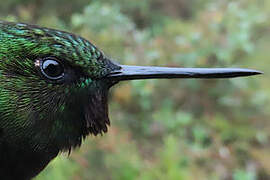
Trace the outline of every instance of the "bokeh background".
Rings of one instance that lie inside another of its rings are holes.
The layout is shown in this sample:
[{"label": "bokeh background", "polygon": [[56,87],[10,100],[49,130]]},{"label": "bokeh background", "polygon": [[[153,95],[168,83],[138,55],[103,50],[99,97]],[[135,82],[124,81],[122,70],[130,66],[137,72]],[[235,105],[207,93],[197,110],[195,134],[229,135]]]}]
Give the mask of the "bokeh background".
[{"label": "bokeh background", "polygon": [[110,96],[110,117],[112,124],[107,134],[97,137],[89,136],[81,148],[73,151],[70,155],[64,153],[53,161],[35,180],[174,180],[217,180],[265,180],[270,179],[270,81],[269,77],[270,61],[270,0],[131,0],[6,0],[1,2],[0,15],[2,20],[26,22],[68,31],[81,35],[95,44],[109,56],[124,64],[194,67],[243,67],[254,68],[266,72],[263,76],[225,80],[146,80],[121,83],[112,89]]}]

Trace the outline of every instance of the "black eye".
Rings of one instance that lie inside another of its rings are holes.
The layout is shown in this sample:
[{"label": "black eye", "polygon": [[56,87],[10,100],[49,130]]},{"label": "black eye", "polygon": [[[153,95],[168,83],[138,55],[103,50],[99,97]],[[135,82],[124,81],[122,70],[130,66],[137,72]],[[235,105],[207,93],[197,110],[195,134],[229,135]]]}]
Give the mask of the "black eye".
[{"label": "black eye", "polygon": [[63,65],[59,62],[53,59],[45,59],[44,61],[43,59],[41,66],[40,64],[41,71],[45,77],[50,78],[48,79],[56,80],[62,78],[64,75],[64,69]]}]

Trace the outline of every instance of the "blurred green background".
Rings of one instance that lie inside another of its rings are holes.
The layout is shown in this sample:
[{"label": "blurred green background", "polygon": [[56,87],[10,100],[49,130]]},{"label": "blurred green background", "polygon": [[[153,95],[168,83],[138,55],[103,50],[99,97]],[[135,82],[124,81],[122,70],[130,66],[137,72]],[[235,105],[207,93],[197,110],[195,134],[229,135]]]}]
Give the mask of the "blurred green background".
[{"label": "blurred green background", "polygon": [[270,81],[269,77],[270,67],[270,0],[146,0],[140,1],[128,0],[6,0],[0,5],[0,16],[2,20],[26,22],[64,30],[78,34],[93,42],[109,56],[124,64],[196,67],[245,67],[254,68],[266,72],[263,76],[225,80],[152,80],[124,82],[112,89],[110,96],[110,117],[112,124],[107,134],[97,137],[89,136],[80,149],[76,149],[69,156],[66,152],[56,158],[35,180],[146,180],[213,180],[217,179],[226,180],[259,180],[270,179]]}]

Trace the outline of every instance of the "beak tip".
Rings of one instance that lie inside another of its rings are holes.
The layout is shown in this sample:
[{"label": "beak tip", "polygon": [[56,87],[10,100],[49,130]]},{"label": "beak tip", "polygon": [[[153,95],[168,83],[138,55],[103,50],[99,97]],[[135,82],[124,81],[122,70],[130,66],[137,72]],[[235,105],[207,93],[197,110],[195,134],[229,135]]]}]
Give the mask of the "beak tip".
[{"label": "beak tip", "polygon": [[260,71],[254,70],[252,74],[255,75],[260,75],[264,74],[264,72]]},{"label": "beak tip", "polygon": [[233,77],[249,76],[261,75],[264,74],[262,71],[260,71],[252,69],[242,69],[243,71],[239,74],[236,76]]}]

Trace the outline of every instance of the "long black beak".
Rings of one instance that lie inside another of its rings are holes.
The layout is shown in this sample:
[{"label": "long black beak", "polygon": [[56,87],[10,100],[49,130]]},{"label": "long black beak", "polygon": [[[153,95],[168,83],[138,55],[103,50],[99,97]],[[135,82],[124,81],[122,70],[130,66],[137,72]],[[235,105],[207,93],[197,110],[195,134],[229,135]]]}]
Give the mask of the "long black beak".
[{"label": "long black beak", "polygon": [[250,76],[255,75],[262,74],[262,72],[255,70],[250,69],[234,68],[173,68],[165,67],[143,66],[138,66],[120,65],[121,69],[113,71],[113,72],[106,77],[117,81],[129,80],[144,79],[159,79],[182,78],[203,78],[207,79],[214,78],[232,78],[244,76]]}]

